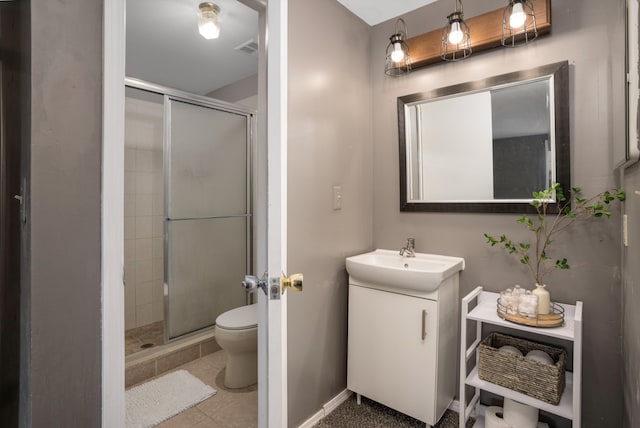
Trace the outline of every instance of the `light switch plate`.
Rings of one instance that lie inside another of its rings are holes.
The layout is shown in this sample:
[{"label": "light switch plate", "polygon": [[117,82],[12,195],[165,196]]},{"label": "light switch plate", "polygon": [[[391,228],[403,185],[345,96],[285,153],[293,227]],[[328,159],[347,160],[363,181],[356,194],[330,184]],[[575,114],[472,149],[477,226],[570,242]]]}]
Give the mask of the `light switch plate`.
[{"label": "light switch plate", "polygon": [[341,186],[333,186],[333,210],[341,210],[342,206],[342,190]]}]

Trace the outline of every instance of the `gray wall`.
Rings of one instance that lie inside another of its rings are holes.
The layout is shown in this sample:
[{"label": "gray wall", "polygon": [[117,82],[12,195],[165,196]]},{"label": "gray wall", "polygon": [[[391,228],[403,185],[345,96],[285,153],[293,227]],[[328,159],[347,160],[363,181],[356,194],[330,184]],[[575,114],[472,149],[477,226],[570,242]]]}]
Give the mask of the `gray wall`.
[{"label": "gray wall", "polygon": [[[301,272],[305,275],[304,292],[289,294],[288,350],[289,426],[296,426],[320,409],[323,405],[346,387],[347,279],[343,258],[370,249],[372,240],[371,89],[369,59],[369,27],[335,1],[298,0],[289,2],[289,56],[288,243],[288,273]],[[344,197],[341,211],[332,211],[332,188],[341,184]]]},{"label": "gray wall", "polygon": [[[393,20],[374,26],[372,44],[374,167],[374,246],[381,248],[400,248],[409,236],[416,237],[417,251],[465,257],[467,266],[461,277],[460,295],[464,296],[479,284],[488,290],[498,291],[518,283],[532,289],[533,285],[525,269],[502,251],[486,245],[483,232],[494,234],[505,233],[517,239],[528,238],[522,226],[516,223],[516,215],[436,213],[400,213],[399,206],[398,147],[396,97],[563,60],[570,62],[570,119],[572,180],[589,195],[615,186],[612,164],[612,145],[624,140],[624,1],[604,2],[597,0],[564,0],[553,2],[553,26],[551,35],[542,37],[530,46],[518,49],[497,49],[471,56],[467,61],[434,65],[417,71],[406,77],[393,79],[383,76],[384,54],[389,35],[393,33]],[[615,427],[621,424],[622,402],[620,339],[620,252],[619,215],[609,220],[578,225],[554,244],[553,256],[567,256],[572,270],[553,273],[546,281],[554,299],[561,302],[583,301],[585,322],[584,339],[583,427]],[[411,36],[433,30],[442,26],[451,6],[449,2],[437,2],[404,16]],[[504,7],[503,0],[465,2],[465,15],[475,16],[486,11]]]},{"label": "gray wall", "polygon": [[23,404],[22,426],[81,427],[98,427],[101,420],[101,357],[100,252],[102,72],[102,0],[63,0],[59,1],[31,0],[31,91],[30,198],[28,255],[28,283],[25,297],[26,317],[25,333],[27,354],[22,357],[25,374],[22,385],[26,400]]},{"label": "gray wall", "polygon": [[628,216],[628,227],[629,245],[627,249],[623,250],[623,285],[622,300],[623,322],[622,328],[623,336],[623,386],[625,403],[622,427],[629,428],[640,426],[640,312],[638,308],[640,304],[640,250],[640,197],[634,194],[634,190],[640,190],[640,164],[636,164],[625,172],[624,184],[628,198],[625,204],[625,211]]}]

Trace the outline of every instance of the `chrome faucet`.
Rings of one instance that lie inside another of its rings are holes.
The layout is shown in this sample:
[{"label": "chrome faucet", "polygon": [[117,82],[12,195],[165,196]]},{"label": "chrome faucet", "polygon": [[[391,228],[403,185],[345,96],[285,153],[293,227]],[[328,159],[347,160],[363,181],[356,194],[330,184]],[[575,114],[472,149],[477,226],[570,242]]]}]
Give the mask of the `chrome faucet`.
[{"label": "chrome faucet", "polygon": [[413,238],[407,238],[407,242],[406,246],[401,249],[399,253],[401,257],[402,256],[411,257],[415,257],[415,239]]}]

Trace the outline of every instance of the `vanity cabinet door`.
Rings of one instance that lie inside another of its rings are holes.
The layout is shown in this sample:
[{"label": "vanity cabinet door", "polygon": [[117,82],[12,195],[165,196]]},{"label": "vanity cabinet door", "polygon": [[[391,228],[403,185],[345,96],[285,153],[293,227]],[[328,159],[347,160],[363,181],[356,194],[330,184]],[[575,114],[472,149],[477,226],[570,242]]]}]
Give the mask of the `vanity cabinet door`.
[{"label": "vanity cabinet door", "polygon": [[367,397],[431,425],[435,424],[435,395],[437,358],[438,302],[420,298],[353,285],[349,285],[348,369],[348,389]]}]

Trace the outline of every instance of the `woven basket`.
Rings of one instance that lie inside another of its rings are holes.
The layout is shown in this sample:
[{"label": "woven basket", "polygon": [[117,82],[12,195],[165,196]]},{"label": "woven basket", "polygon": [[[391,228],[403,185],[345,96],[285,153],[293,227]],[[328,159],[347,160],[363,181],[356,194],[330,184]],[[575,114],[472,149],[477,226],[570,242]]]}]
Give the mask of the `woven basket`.
[{"label": "woven basket", "polygon": [[[478,372],[480,379],[488,381],[555,405],[559,403],[565,384],[566,352],[562,349],[498,333],[491,333],[479,344],[479,363]],[[500,352],[499,348],[506,345],[511,345],[518,349],[525,355],[530,351],[535,349],[543,351],[550,355],[555,363],[551,365],[530,360],[505,352]]]}]

